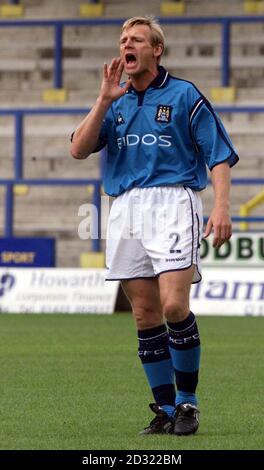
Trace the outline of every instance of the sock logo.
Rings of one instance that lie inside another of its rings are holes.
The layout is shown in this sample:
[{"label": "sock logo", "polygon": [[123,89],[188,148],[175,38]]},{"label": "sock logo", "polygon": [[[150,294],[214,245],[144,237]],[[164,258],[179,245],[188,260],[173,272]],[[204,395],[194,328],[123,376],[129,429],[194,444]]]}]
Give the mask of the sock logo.
[{"label": "sock logo", "polygon": [[169,341],[175,344],[181,345],[186,344],[192,341],[196,341],[199,340],[199,334],[198,332],[188,337],[182,338],[175,338],[170,336]]},{"label": "sock logo", "polygon": [[164,354],[166,352],[164,348],[163,349],[151,350],[140,350],[138,354],[140,358],[142,356],[144,357],[152,355],[158,356]]}]

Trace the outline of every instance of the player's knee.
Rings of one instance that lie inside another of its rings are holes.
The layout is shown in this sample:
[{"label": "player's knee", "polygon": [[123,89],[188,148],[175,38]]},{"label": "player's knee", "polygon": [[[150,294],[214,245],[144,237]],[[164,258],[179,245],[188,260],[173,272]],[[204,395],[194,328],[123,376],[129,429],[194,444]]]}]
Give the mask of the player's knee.
[{"label": "player's knee", "polygon": [[151,328],[158,326],[162,323],[162,315],[154,309],[143,306],[138,306],[133,308],[133,312],[137,327],[140,330]]},{"label": "player's knee", "polygon": [[164,304],[163,309],[163,313],[166,319],[171,322],[177,322],[182,321],[188,316],[189,312],[189,306],[184,303],[176,301],[168,301]]}]

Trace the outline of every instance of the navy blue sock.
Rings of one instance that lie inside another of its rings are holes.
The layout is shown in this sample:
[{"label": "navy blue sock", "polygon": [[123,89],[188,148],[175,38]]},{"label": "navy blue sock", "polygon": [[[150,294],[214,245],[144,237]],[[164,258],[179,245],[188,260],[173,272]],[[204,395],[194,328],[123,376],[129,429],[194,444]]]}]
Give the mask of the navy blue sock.
[{"label": "navy blue sock", "polygon": [[163,324],[157,327],[145,330],[138,330],[138,338],[139,342],[138,355],[141,360],[142,364],[154,397],[156,403],[170,416],[174,415],[175,407],[175,386],[174,371],[168,344],[169,340],[166,326]]},{"label": "navy blue sock", "polygon": [[177,392],[176,405],[183,403],[189,403],[197,405],[197,400],[195,392],[198,382],[198,378],[200,358],[200,341],[199,334],[194,314],[190,312],[189,316],[183,321],[175,323],[167,322],[169,331],[169,347],[172,360],[175,371],[176,378]]}]

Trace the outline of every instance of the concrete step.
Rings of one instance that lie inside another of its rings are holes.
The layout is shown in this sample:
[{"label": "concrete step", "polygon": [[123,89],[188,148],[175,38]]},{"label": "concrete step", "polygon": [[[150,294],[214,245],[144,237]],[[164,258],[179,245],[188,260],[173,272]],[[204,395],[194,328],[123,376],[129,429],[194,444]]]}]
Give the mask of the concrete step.
[{"label": "concrete step", "polygon": [[122,2],[122,0],[117,1],[105,2],[105,16],[110,17],[120,17],[127,18],[135,16],[139,16],[147,14],[152,14],[158,16],[160,13],[160,0],[146,0],[143,2],[140,0],[135,0],[132,2]]}]

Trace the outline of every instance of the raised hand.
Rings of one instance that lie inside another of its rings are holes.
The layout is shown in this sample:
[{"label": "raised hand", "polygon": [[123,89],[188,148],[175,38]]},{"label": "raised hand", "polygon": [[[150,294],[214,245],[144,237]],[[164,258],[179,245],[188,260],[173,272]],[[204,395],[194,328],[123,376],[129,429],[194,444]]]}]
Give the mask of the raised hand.
[{"label": "raised hand", "polygon": [[124,67],[124,65],[120,58],[113,58],[110,65],[104,64],[103,75],[103,79],[101,87],[100,94],[101,99],[107,101],[112,102],[116,100],[126,93],[129,88],[132,80],[128,79],[124,87],[120,87],[120,82],[122,74]]}]

